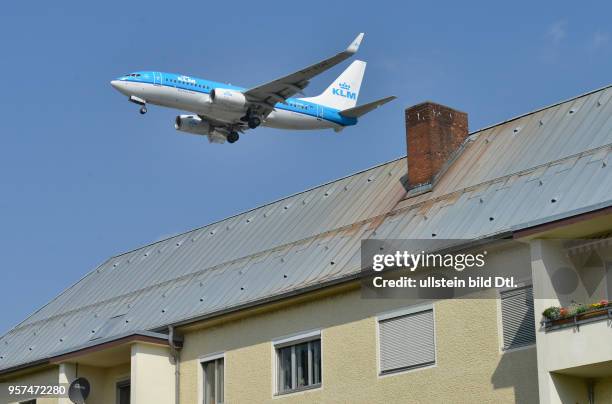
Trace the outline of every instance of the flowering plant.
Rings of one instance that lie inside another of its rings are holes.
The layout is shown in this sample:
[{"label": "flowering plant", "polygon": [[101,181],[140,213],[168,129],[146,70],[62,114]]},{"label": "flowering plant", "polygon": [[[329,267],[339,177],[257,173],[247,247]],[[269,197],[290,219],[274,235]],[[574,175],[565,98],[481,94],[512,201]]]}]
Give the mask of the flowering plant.
[{"label": "flowering plant", "polygon": [[589,304],[589,305],[573,303],[568,307],[561,307],[553,306],[548,308],[544,310],[542,314],[546,319],[551,320],[556,320],[581,314],[590,311],[605,308],[612,305],[612,302],[603,299],[598,302]]},{"label": "flowering plant", "polygon": [[590,304],[589,307],[595,309],[603,308],[608,306],[610,301],[603,299],[599,301],[600,302]]}]

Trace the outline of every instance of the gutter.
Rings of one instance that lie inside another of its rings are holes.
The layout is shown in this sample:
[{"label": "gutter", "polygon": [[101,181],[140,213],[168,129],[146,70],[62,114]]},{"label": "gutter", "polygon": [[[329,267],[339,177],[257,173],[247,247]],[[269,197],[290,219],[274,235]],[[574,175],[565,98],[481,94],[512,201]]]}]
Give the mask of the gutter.
[{"label": "gutter", "polygon": [[550,230],[562,226],[575,223],[581,221],[612,213],[612,201],[608,201],[584,208],[577,209],[566,214],[555,215],[543,220],[538,220],[526,223],[521,226],[517,226],[513,231],[515,234],[515,238],[520,238],[539,233],[543,231]]},{"label": "gutter", "polygon": [[41,359],[34,361],[25,363],[11,367],[0,370],[0,377],[4,376],[4,375],[12,373],[34,367],[38,366],[47,365],[51,363],[49,359]]},{"label": "gutter", "polygon": [[58,354],[53,355],[49,359],[51,363],[58,363],[74,357],[107,349],[116,346],[134,342],[145,342],[164,345],[168,344],[166,335],[147,331],[139,331],[103,339],[94,343],[87,344],[64,351]]}]

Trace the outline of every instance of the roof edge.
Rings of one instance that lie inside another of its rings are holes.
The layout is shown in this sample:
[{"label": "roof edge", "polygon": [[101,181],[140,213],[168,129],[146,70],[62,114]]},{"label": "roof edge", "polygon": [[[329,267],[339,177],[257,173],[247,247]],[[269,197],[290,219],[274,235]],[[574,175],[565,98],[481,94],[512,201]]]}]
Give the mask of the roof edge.
[{"label": "roof edge", "polygon": [[[137,342],[145,342],[169,345],[168,334],[143,330],[142,331],[130,332],[111,337],[95,340],[89,343],[81,345],[62,351],[54,353],[44,358],[3,369],[0,369],[0,377],[17,371],[26,369],[41,365],[52,364],[57,364],[66,359],[102,349],[126,343]],[[175,336],[174,342],[182,344],[182,337]]]},{"label": "roof edge", "polygon": [[609,84],[593,90],[591,90],[586,92],[557,102],[513,117],[506,120],[495,123],[484,127],[469,133],[468,137],[475,135],[483,131],[505,124],[525,117],[531,115],[535,114],[548,109],[573,101],[607,89],[612,88],[612,84]]}]

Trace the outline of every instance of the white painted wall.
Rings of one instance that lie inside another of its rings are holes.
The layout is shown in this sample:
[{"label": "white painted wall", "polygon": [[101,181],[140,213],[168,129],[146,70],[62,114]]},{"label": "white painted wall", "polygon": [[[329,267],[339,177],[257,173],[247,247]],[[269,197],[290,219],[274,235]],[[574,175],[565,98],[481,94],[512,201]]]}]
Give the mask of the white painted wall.
[{"label": "white painted wall", "polygon": [[[60,384],[69,384],[76,379],[76,368],[75,364],[71,363],[61,363],[59,366],[59,380],[58,380]],[[58,398],[58,404],[73,404],[68,397]]]},{"label": "white painted wall", "polygon": [[169,348],[141,343],[135,343],[131,349],[131,404],[169,404],[174,403],[175,397],[175,366],[172,362]]}]

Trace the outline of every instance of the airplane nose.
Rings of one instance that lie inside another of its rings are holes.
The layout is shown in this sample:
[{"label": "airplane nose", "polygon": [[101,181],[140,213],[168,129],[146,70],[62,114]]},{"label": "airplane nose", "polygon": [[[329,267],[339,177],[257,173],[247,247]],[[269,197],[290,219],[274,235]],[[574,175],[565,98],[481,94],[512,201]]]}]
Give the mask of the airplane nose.
[{"label": "airplane nose", "polygon": [[112,80],[110,83],[112,87],[118,91],[119,92],[125,95],[129,95],[128,86],[127,88],[127,83],[121,80]]}]

